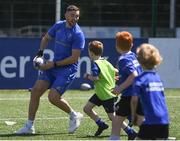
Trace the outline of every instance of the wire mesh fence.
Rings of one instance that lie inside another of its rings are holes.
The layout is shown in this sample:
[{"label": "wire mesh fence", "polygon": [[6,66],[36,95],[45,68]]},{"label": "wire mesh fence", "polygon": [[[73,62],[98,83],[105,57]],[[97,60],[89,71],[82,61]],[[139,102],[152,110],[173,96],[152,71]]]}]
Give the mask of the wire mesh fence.
[{"label": "wire mesh fence", "polygon": [[[149,1],[139,0],[85,0],[61,0],[61,19],[64,19],[65,8],[70,4],[74,4],[80,7],[81,11],[81,17],[79,23],[82,26],[92,27],[93,26],[99,27],[103,26],[110,27],[139,27],[141,30],[141,36],[147,36],[152,35],[152,28],[153,24],[158,29],[158,33],[162,31],[162,35],[166,35],[168,37],[175,36],[175,29],[169,29],[170,21],[170,0],[166,1],[162,0],[153,0]],[[32,34],[32,36],[40,36],[42,32],[46,32],[49,26],[51,26],[55,22],[56,12],[56,0],[25,0],[27,1],[21,0],[0,0],[0,36],[20,36],[27,26],[28,35]],[[175,27],[180,26],[180,19],[179,21],[180,13],[180,1],[176,0],[175,3],[175,15],[174,13],[175,21]],[[156,15],[153,15],[153,10],[155,9]],[[153,5],[153,1],[155,1],[157,5]],[[21,36],[25,36],[24,32]],[[152,21],[154,17],[155,21]],[[40,32],[36,34],[34,32]],[[29,28],[32,27],[32,29]]]}]

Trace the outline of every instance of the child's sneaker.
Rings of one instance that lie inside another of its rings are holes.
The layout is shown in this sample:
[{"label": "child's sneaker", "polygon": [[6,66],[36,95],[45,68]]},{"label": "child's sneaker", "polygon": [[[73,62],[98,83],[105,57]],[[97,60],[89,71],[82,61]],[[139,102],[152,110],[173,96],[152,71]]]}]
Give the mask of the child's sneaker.
[{"label": "child's sneaker", "polygon": [[137,133],[133,130],[133,132],[128,134],[128,140],[133,140],[137,137]]},{"label": "child's sneaker", "polygon": [[96,132],[94,136],[99,136],[103,131],[109,127],[107,124],[102,124],[104,125],[98,126],[98,130]]}]

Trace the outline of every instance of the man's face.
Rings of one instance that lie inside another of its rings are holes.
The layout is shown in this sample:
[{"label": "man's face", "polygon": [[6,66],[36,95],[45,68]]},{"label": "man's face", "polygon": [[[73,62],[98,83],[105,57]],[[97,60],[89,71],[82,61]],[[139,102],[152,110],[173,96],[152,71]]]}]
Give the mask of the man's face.
[{"label": "man's face", "polygon": [[65,13],[65,17],[67,22],[70,27],[74,26],[78,21],[80,16],[80,12],[79,11],[71,10],[73,11],[68,11]]}]

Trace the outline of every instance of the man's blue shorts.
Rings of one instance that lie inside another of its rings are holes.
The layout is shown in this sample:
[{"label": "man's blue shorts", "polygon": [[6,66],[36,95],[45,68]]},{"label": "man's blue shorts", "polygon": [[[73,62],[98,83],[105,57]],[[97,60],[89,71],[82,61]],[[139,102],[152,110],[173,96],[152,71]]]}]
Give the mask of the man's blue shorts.
[{"label": "man's blue shorts", "polygon": [[61,95],[67,90],[68,86],[72,83],[76,76],[76,72],[78,72],[74,69],[71,69],[73,68],[67,66],[67,67],[52,68],[52,69],[47,70],[43,71],[39,71],[38,80],[45,80],[49,82],[50,84],[49,88],[53,88],[57,90]]}]

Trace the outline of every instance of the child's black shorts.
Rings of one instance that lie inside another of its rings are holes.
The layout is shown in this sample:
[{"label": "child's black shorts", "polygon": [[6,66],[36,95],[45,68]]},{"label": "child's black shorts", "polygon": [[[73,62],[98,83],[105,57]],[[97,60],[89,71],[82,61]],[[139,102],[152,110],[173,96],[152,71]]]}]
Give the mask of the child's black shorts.
[{"label": "child's black shorts", "polygon": [[[130,107],[131,103],[130,105],[131,100],[131,96],[121,96],[121,98],[119,102],[119,103],[116,104],[116,115],[120,116],[125,117],[131,116],[131,105]],[[144,115],[142,109],[141,105],[140,100],[138,100],[138,104],[136,113],[139,115],[143,115],[142,116]]]},{"label": "child's black shorts", "polygon": [[101,106],[102,105],[107,113],[114,113],[114,102],[115,102],[117,98],[116,97],[106,100],[103,101],[102,99],[101,101],[95,93],[89,100],[90,102],[98,106]]},{"label": "child's black shorts", "polygon": [[138,138],[145,140],[156,140],[156,139],[160,140],[164,140],[168,138],[169,134],[169,125],[167,124],[160,124],[152,125],[142,124],[140,127],[140,129],[138,134]]}]

